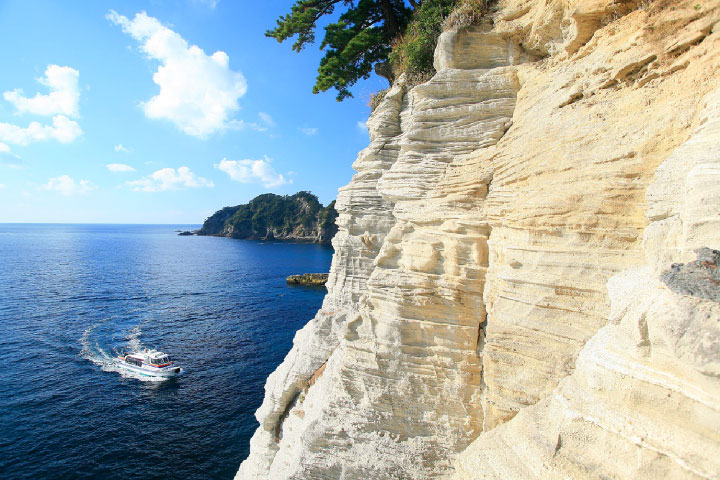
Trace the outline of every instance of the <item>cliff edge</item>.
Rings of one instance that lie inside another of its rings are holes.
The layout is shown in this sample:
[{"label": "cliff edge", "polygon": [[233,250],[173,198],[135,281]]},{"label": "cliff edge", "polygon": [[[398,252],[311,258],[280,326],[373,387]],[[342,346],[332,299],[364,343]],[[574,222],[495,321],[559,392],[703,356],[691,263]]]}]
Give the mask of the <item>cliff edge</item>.
[{"label": "cliff edge", "polygon": [[[483,25],[444,32],[435,54],[436,76],[411,89],[399,78],[368,120],[371,144],[357,156],[353,180],[339,191],[334,255],[323,307],[296,336],[292,350],[268,379],[250,454],[240,467],[237,479],[411,479],[720,478],[720,304],[715,301],[716,251],[720,245],[720,2],[573,0],[500,0]],[[695,289],[689,271],[706,283]]]}]

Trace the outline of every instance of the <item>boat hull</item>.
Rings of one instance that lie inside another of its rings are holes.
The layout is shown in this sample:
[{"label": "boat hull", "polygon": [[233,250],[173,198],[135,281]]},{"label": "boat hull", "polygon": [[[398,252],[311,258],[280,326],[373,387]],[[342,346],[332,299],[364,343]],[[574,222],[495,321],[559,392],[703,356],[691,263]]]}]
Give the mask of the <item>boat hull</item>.
[{"label": "boat hull", "polygon": [[116,363],[119,368],[129,371],[142,376],[161,378],[170,378],[179,376],[183,373],[183,369],[175,366],[158,368],[152,367],[144,367],[146,366],[139,367],[118,359]]}]

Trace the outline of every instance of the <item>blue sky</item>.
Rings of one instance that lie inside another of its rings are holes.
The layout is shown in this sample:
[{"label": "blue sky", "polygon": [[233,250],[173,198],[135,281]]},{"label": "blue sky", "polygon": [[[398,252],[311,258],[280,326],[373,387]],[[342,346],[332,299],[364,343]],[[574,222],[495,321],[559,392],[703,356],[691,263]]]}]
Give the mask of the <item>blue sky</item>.
[{"label": "blue sky", "polygon": [[372,92],[386,87],[386,81],[375,77],[354,87],[355,98],[337,103],[333,90],[316,96],[311,93],[321,52],[314,45],[299,54],[263,34],[294,3],[289,0],[266,2],[240,0],[62,1],[1,0],[0,5],[0,56],[4,62],[0,87],[0,222],[198,223],[221,207],[243,203],[264,192],[287,194],[310,189],[326,205],[352,177],[351,163],[369,141],[363,125],[369,114],[368,99]]}]

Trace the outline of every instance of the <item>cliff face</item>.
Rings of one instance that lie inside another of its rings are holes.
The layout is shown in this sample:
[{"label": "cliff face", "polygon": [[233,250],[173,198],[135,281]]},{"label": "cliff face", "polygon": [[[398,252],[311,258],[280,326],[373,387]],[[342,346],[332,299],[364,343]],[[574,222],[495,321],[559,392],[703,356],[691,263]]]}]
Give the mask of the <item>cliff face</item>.
[{"label": "cliff face", "polygon": [[206,219],[201,229],[197,231],[197,235],[209,235],[258,240],[282,240],[319,243],[329,243],[337,231],[335,221],[337,214],[334,200],[326,207],[322,206],[315,195],[308,192],[300,192],[291,196],[283,196],[272,194],[263,194],[253,199],[247,204],[223,208]]},{"label": "cliff face", "polygon": [[[485,26],[444,33],[436,52],[436,76],[411,90],[398,81],[368,121],[371,143],[353,164],[358,173],[337,198],[339,232],[333,241],[336,250],[322,310],[296,336],[292,351],[268,380],[249,457],[241,466],[237,479],[370,478],[718,478],[720,464],[720,304],[692,292],[718,288],[710,274],[702,288],[679,289],[669,282],[687,270],[671,264],[691,262],[699,247],[720,247],[720,2],[500,1]],[[690,285],[715,267],[707,259]]]}]

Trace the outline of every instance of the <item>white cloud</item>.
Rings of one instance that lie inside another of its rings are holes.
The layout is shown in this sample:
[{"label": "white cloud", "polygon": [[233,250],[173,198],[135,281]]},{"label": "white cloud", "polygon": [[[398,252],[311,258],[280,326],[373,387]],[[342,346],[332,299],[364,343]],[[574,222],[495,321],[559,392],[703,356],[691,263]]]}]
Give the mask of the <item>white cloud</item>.
[{"label": "white cloud", "polygon": [[79,71],[67,66],[49,65],[45,72],[45,77],[38,79],[38,82],[48,87],[50,93],[45,95],[38,93],[32,98],[24,97],[22,88],[4,92],[3,97],[15,107],[19,113],[28,113],[47,116],[61,114],[73,117],[78,116],[78,105],[80,94],[78,83]]},{"label": "white cloud", "polygon": [[73,178],[72,178],[67,175],[61,175],[61,176],[50,178],[47,184],[42,185],[43,190],[47,190],[54,191],[64,196],[70,196],[78,194],[84,194],[93,189],[88,180],[81,180],[76,183]]},{"label": "white cloud", "polygon": [[311,128],[299,128],[300,131],[306,135],[311,136],[316,135],[318,132],[318,128],[313,128],[315,127]]},{"label": "white cloud", "polygon": [[83,132],[79,125],[74,121],[63,115],[57,115],[53,118],[52,125],[43,125],[38,122],[31,122],[27,128],[23,128],[9,123],[0,123],[0,141],[20,145],[27,145],[32,142],[37,141],[57,140],[62,143],[70,143],[80,136]]},{"label": "white cloud", "polygon": [[109,171],[116,173],[128,172],[132,172],[136,171],[136,169],[129,165],[116,163],[111,163],[113,164],[107,164],[106,167]]},{"label": "white cloud", "polygon": [[177,169],[171,168],[163,168],[146,177],[137,180],[125,182],[135,191],[139,191],[154,192],[171,190],[186,187],[192,188],[207,187],[214,187],[213,182],[196,175],[186,166],[182,166]]},{"label": "white cloud", "polygon": [[190,45],[178,34],[144,12],[136,14],[132,21],[112,10],[105,16],[140,43],[141,50],[151,59],[158,60],[161,64],[152,79],[160,88],[160,93],[142,104],[146,116],[155,119],[168,119],[186,134],[201,137],[229,128],[232,114],[239,109],[238,100],[247,91],[247,84],[243,74],[230,70],[228,54],[218,51],[209,56],[197,45]]},{"label": "white cloud", "polygon": [[131,153],[132,150],[129,148],[122,145],[124,144],[119,144],[114,147],[114,151],[116,152],[127,153]]},{"label": "white cloud", "polygon": [[369,131],[368,130],[368,126],[367,128],[366,122],[362,121],[357,121],[357,124],[356,124],[359,129],[365,132]]},{"label": "white cloud", "polygon": [[21,88],[4,92],[3,97],[15,107],[18,113],[28,113],[40,115],[53,115],[52,125],[44,125],[36,121],[32,122],[25,128],[10,123],[0,122],[0,153],[10,153],[10,149],[5,142],[17,145],[27,145],[33,142],[41,141],[56,140],[62,143],[70,143],[84,133],[78,124],[67,116],[78,116],[78,107],[79,95],[78,80],[79,72],[71,67],[54,65],[48,65],[44,77],[37,80],[49,88],[50,93],[46,95],[38,94],[31,98],[25,97]]},{"label": "white cloud", "polygon": [[232,180],[244,183],[262,183],[265,188],[271,188],[292,183],[292,180],[287,180],[283,175],[276,172],[270,164],[271,160],[265,155],[264,159],[252,160],[253,159],[233,160],[229,160],[225,158],[214,167],[228,174]]},{"label": "white cloud", "polygon": [[4,189],[5,187],[5,185],[4,184],[0,184],[0,189]]},{"label": "white cloud", "polygon": [[264,112],[259,112],[258,116],[259,116],[262,121],[269,127],[271,127],[271,128],[276,126],[276,124],[273,119],[270,115]]}]

